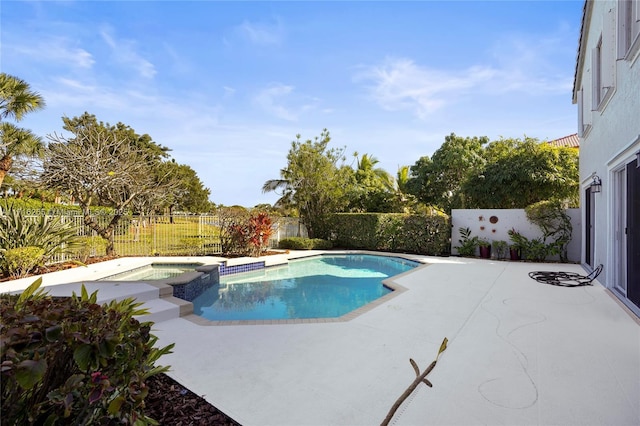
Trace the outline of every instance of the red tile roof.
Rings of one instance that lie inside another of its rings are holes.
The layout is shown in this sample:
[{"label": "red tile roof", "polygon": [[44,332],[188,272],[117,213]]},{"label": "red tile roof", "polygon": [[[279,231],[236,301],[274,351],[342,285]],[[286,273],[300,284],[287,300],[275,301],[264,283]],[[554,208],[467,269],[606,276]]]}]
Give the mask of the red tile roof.
[{"label": "red tile roof", "polygon": [[554,140],[547,142],[551,145],[558,147],[562,147],[579,148],[580,144],[577,134],[578,133],[567,136]]}]

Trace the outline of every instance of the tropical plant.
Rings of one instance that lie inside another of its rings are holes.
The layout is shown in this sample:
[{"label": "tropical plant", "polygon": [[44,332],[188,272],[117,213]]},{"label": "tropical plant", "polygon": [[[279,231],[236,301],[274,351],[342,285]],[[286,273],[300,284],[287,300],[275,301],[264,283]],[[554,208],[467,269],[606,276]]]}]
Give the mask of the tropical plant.
[{"label": "tropical plant", "polygon": [[[66,253],[72,253],[78,243],[78,239],[75,228],[71,222],[65,222],[62,216],[57,217],[41,214],[30,216],[20,210],[9,208],[0,217],[0,254],[4,254],[7,250],[28,247],[36,247],[42,250],[41,261],[45,262],[57,254]],[[8,274],[8,266],[4,255],[0,263],[0,272]]]},{"label": "tropical plant", "polygon": [[252,248],[253,256],[260,256],[265,251],[268,246],[270,237],[273,233],[272,220],[266,213],[263,212],[253,215],[249,219],[249,243]]},{"label": "tropical plant", "polygon": [[0,121],[10,117],[19,122],[27,113],[35,111],[44,107],[44,100],[41,95],[36,92],[32,91],[28,83],[14,76],[4,73],[0,73]]},{"label": "tropical plant", "polygon": [[265,250],[268,245],[271,236],[273,232],[271,218],[265,213],[259,213],[250,216],[245,222],[231,225],[231,241],[236,253],[252,255],[256,257],[261,255]]},{"label": "tropical plant", "polygon": [[548,238],[554,239],[550,246],[550,254],[559,254],[561,262],[567,262],[568,257],[567,252],[567,247],[572,238],[572,226],[570,217],[567,215],[565,205],[561,200],[546,200],[531,205],[524,209],[529,221],[537,225],[543,231],[543,239],[546,244]]},{"label": "tropical plant", "polygon": [[0,294],[0,310],[3,320],[1,332],[2,347],[1,394],[1,416],[4,424],[128,424],[133,425],[158,424],[144,414],[144,400],[149,391],[144,380],[169,368],[154,365],[161,356],[170,352],[173,346],[156,347],[157,338],[150,334],[151,322],[141,323],[133,317],[146,313],[134,299],[127,299],[98,306],[96,293],[89,295],[83,285],[80,296],[74,294],[69,298],[51,298],[40,289],[40,278],[20,295]]},{"label": "tropical plant", "polygon": [[466,257],[471,257],[475,255],[476,249],[479,245],[479,237],[471,235],[471,230],[467,227],[465,228],[459,227],[460,238],[458,241],[460,245],[455,247],[457,250],[459,255]]},{"label": "tropical plant", "polygon": [[483,237],[479,237],[477,240],[477,243],[478,247],[490,247],[491,245],[491,241]]},{"label": "tropical plant", "polygon": [[525,259],[533,261],[544,261],[550,253],[551,245],[545,243],[542,237],[539,238],[529,239],[513,229],[508,231],[509,238],[513,243],[512,248],[519,251]]}]

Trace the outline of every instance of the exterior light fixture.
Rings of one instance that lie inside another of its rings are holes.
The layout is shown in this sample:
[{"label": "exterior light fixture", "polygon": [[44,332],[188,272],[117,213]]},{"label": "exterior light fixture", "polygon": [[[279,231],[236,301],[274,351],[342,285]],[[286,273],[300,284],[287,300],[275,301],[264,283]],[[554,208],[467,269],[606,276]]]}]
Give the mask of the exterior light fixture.
[{"label": "exterior light fixture", "polygon": [[595,174],[592,178],[593,180],[590,186],[591,192],[594,193],[600,193],[602,188],[602,183],[600,177],[596,175]]}]

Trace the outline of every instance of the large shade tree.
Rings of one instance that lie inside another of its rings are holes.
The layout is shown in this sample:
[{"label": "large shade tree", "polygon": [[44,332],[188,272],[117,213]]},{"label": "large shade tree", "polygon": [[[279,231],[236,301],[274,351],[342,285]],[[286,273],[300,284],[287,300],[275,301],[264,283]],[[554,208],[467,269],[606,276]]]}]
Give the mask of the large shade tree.
[{"label": "large shade tree", "polygon": [[213,206],[209,199],[211,193],[209,188],[205,187],[195,171],[189,166],[184,164],[180,164],[173,160],[163,162],[156,172],[156,173],[161,180],[165,175],[170,175],[172,180],[176,184],[168,193],[165,201],[165,205],[168,209],[170,214],[177,210],[198,213],[208,212],[212,210]]},{"label": "large shade tree", "polygon": [[447,212],[454,208],[465,208],[464,196],[461,191],[461,186],[466,179],[484,165],[483,147],[489,140],[485,137],[460,137],[453,133],[445,137],[445,141],[438,150],[436,150],[431,158],[427,156],[421,158],[411,168],[411,176],[406,185],[407,191],[414,195],[422,202],[428,205],[434,205]]},{"label": "large shade tree", "polygon": [[[94,116],[86,115],[72,119],[64,118],[65,128],[73,136],[67,137],[56,134],[49,135],[48,151],[43,164],[42,181],[51,189],[70,193],[82,208],[85,224],[108,241],[107,254],[114,254],[114,230],[119,221],[136,200],[152,199],[159,200],[162,194],[168,194],[174,185],[169,174],[157,175],[156,169],[166,154],[167,149],[155,144],[148,135],[137,135],[133,129],[120,123],[114,126],[97,121]],[[91,214],[90,207],[95,205],[112,207],[115,213],[105,225]]]},{"label": "large shade tree", "polygon": [[554,199],[562,200],[573,206],[578,206],[579,190],[579,182],[578,151],[572,148],[555,147],[531,138],[522,139],[506,139],[493,142],[487,147],[487,162],[485,166],[467,178],[462,187],[469,208],[523,208],[540,201]]},{"label": "large shade tree", "polygon": [[4,73],[0,73],[0,187],[14,164],[14,158],[22,156],[35,156],[42,153],[44,146],[42,140],[28,129],[21,128],[10,122],[5,121],[9,118],[19,123],[25,115],[44,107],[45,103],[42,96],[30,88],[29,84],[17,77]]},{"label": "large shade tree", "polygon": [[296,208],[299,212],[302,223],[306,226],[310,237],[326,238],[327,229],[326,224],[329,214],[343,211],[347,208],[349,200],[348,195],[353,188],[354,183],[353,170],[340,162],[344,162],[344,149],[327,148],[331,138],[328,130],[324,129],[319,136],[311,140],[302,141],[301,136],[297,135],[291,146],[287,156],[287,166],[280,171],[281,179],[268,180],[263,186],[263,192],[279,192],[281,197],[276,204]]},{"label": "large shade tree", "polygon": [[364,154],[360,157],[357,152],[354,154],[358,164],[355,173],[356,185],[350,196],[349,210],[353,211],[362,212],[392,212],[401,210],[399,195],[396,190],[396,183],[392,175],[382,168],[376,167],[379,161],[376,157],[368,154]]}]

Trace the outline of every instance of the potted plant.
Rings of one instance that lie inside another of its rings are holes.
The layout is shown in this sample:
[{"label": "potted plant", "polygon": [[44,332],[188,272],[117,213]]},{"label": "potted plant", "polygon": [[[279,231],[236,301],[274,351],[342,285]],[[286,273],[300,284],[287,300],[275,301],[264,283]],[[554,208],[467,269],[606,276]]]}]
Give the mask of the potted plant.
[{"label": "potted plant", "polygon": [[492,250],[494,254],[494,256],[498,259],[505,259],[506,257],[507,251],[509,247],[507,241],[497,240],[492,242]]},{"label": "potted plant", "polygon": [[480,251],[480,257],[483,258],[489,259],[491,256],[491,242],[485,238],[478,238],[478,244]]},{"label": "potted plant", "polygon": [[510,253],[510,260],[516,261],[521,259],[521,255],[522,249],[526,246],[528,239],[520,234],[519,232],[514,229],[512,229],[507,232],[512,243],[509,247]]},{"label": "potted plant", "polygon": [[518,245],[513,244],[509,246],[510,260],[515,261],[517,261],[521,259],[521,249]]}]

